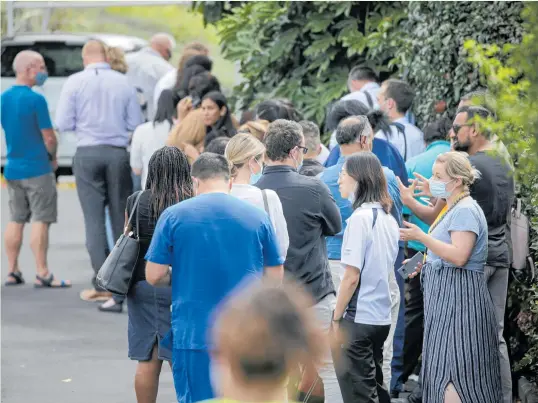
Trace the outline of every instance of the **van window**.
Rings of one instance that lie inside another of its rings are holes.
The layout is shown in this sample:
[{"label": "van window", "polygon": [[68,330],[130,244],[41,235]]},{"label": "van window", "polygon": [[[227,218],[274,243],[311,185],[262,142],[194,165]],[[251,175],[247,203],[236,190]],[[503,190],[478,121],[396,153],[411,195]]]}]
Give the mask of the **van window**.
[{"label": "van window", "polygon": [[1,64],[1,77],[15,77],[15,73],[13,70],[13,60],[18,53],[23,50],[33,50],[41,54],[44,58],[48,71],[49,77],[67,77],[74,73],[83,70],[82,54],[82,45],[70,45],[60,42],[40,42],[30,45],[22,44],[2,45]]}]

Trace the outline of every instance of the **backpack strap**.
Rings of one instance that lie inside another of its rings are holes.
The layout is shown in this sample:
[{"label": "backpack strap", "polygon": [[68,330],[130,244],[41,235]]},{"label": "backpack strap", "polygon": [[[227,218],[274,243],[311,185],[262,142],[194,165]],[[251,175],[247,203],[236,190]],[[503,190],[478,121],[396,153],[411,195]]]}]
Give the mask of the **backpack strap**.
[{"label": "backpack strap", "polygon": [[405,131],[405,127],[403,124],[396,122],[394,122],[390,124],[394,126],[397,128],[398,132],[402,134],[404,139],[404,154],[403,158],[405,163],[407,160],[407,140]]},{"label": "backpack strap", "polygon": [[366,91],[363,91],[363,92],[366,97],[368,104],[371,110],[372,108],[373,110],[374,104],[372,97],[370,93]]}]

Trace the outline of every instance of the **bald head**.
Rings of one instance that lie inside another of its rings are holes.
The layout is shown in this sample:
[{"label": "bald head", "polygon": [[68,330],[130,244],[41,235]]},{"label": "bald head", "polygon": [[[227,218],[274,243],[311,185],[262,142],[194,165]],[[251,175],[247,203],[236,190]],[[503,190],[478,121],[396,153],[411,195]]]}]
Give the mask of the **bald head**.
[{"label": "bald head", "polygon": [[353,152],[371,149],[374,135],[372,128],[366,116],[351,116],[341,121],[336,130],[336,139],[342,150]]},{"label": "bald head", "polygon": [[106,62],[106,46],[103,42],[96,40],[89,40],[84,46],[82,50],[82,54],[83,62],[85,66],[89,64]]},{"label": "bald head", "polygon": [[18,75],[26,73],[28,69],[40,64],[44,64],[44,60],[42,56],[38,53],[34,51],[30,50],[25,50],[18,53],[15,58],[13,62],[13,69],[16,73]]},{"label": "bald head", "polygon": [[170,35],[165,33],[156,33],[150,40],[150,44],[151,48],[158,52],[165,60],[169,60],[171,58],[172,52],[176,45],[174,38]]}]

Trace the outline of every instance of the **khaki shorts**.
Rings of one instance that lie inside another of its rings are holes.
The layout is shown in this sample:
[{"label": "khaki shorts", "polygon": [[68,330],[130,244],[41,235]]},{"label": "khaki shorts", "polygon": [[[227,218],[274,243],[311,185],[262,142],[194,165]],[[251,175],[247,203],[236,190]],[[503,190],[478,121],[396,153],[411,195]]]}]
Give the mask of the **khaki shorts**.
[{"label": "khaki shorts", "polygon": [[17,180],[6,180],[9,197],[10,218],[12,222],[22,223],[33,222],[55,223],[57,220],[57,195],[55,175],[52,173],[27,179]]}]

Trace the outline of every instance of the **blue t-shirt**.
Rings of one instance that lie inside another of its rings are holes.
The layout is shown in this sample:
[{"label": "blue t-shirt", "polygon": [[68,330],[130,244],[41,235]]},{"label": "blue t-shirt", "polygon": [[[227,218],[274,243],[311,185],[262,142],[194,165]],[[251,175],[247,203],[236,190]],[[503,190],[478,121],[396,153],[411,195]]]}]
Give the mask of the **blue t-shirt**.
[{"label": "blue t-shirt", "polygon": [[[430,143],[424,152],[408,160],[406,163],[407,172],[409,179],[414,179],[415,177],[413,173],[416,172],[426,178],[430,178],[432,175],[432,169],[436,159],[441,154],[450,151],[450,144],[448,141],[440,140]],[[430,226],[419,219],[406,207],[404,207],[404,214],[411,214],[410,222],[419,226],[423,231],[427,233]],[[424,252],[426,249],[423,244],[417,241],[408,241],[408,247],[415,250]],[[422,204],[426,204],[423,200],[419,198],[418,201]]]},{"label": "blue t-shirt", "polygon": [[209,193],[192,198],[170,207],[163,212],[158,220],[152,240],[145,259],[154,263],[172,266],[172,308],[171,321],[172,341],[174,349],[207,349],[211,314],[220,302],[236,287],[250,275],[261,276],[265,267],[282,265],[283,261],[280,256],[278,242],[268,215],[260,209],[231,195],[220,193]]},{"label": "blue t-shirt", "polygon": [[[342,198],[339,190],[338,179],[340,173],[346,160],[346,156],[341,156],[338,161],[337,164],[325,169],[323,173],[319,175],[320,180],[324,182],[329,188],[340,210],[342,221],[342,231],[334,236],[326,237],[328,257],[331,260],[341,260],[341,251],[343,238],[347,224],[347,221],[353,212],[351,204],[348,200]],[[402,215],[403,205],[401,199],[399,188],[395,175],[391,170],[384,166],[382,167],[387,181],[389,193],[393,202],[391,214],[396,220],[399,226],[402,227]]]},{"label": "blue t-shirt", "polygon": [[3,92],[1,98],[1,124],[4,129],[7,149],[7,158],[4,173],[5,178],[9,180],[21,180],[44,175],[52,172],[52,168],[42,135],[41,130],[53,128],[46,100],[42,95],[35,92],[28,86],[20,85],[15,85]]},{"label": "blue t-shirt", "polygon": [[[483,272],[484,266],[486,262],[488,250],[488,237],[487,222],[483,212],[479,205],[473,200],[467,200],[459,202],[452,210],[450,210],[434,229],[431,234],[434,238],[446,243],[451,244],[451,231],[472,232],[476,234],[477,238],[469,259],[463,268],[472,271]],[[427,262],[433,262],[441,258],[430,251],[428,251],[427,258]],[[455,267],[454,264],[444,261],[445,266]]]}]

